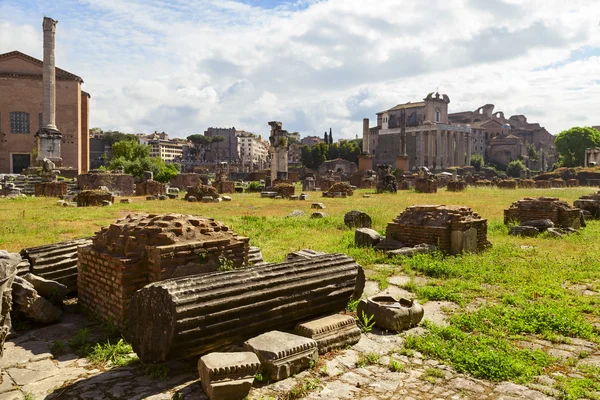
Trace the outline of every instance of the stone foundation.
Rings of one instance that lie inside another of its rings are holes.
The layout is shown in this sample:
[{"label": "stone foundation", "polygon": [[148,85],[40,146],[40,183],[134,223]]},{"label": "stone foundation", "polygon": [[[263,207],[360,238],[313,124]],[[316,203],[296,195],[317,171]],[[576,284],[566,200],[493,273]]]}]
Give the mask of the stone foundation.
[{"label": "stone foundation", "polygon": [[585,195],[574,201],[574,206],[590,213],[591,217],[596,219],[600,219],[600,192],[589,195]]},{"label": "stone foundation", "polygon": [[235,182],[231,181],[219,181],[214,183],[214,185],[216,188],[218,193],[223,194],[230,194],[235,193]]},{"label": "stone foundation", "polygon": [[122,196],[130,196],[134,195],[135,185],[134,177],[126,174],[106,173],[90,173],[86,174],[81,174],[77,176],[78,187],[83,190],[97,190],[103,186],[108,188],[112,192],[117,193]]},{"label": "stone foundation", "polygon": [[172,178],[170,182],[170,187],[176,187],[182,190],[190,186],[195,187],[200,184],[200,175],[193,173],[181,173]]},{"label": "stone foundation", "polygon": [[74,199],[79,207],[92,206],[102,206],[104,201],[109,201],[114,204],[114,197],[111,193],[99,190],[84,190],[79,193]]},{"label": "stone foundation", "polygon": [[426,205],[418,205],[409,207],[395,219],[392,223],[388,223],[386,231],[386,238],[396,240],[410,247],[420,244],[427,244],[437,246],[442,252],[450,254],[457,254],[463,251],[475,252],[483,250],[490,245],[487,239],[487,220],[482,218],[468,207],[460,206]]},{"label": "stone foundation", "polygon": [[551,182],[546,180],[539,180],[535,181],[535,187],[538,189],[547,189],[551,188]]},{"label": "stone foundation", "polygon": [[226,226],[211,219],[178,214],[149,215],[145,214],[132,214],[101,230],[93,239],[92,245],[78,248],[78,279],[79,301],[83,308],[96,314],[120,327],[125,325],[131,297],[138,290],[150,283],[172,278],[217,271],[221,268],[238,268],[248,264],[248,238],[239,237],[229,230]]},{"label": "stone foundation", "polygon": [[563,188],[567,186],[566,181],[563,180],[563,179],[557,178],[559,179],[552,179],[551,182],[551,186],[554,188]]},{"label": "stone foundation", "polygon": [[503,180],[499,182],[498,181],[497,187],[501,189],[511,189],[513,190],[517,188],[517,181],[513,180]]},{"label": "stone foundation", "polygon": [[504,223],[508,224],[512,222],[516,222],[522,224],[529,221],[538,220],[550,219],[554,224],[564,228],[573,228],[577,229],[581,227],[581,210],[578,208],[573,208],[567,203],[556,198],[542,197],[536,198],[525,198],[515,202],[508,209],[504,211]]},{"label": "stone foundation", "polygon": [[199,200],[205,197],[211,197],[215,199],[219,198],[220,196],[216,189],[212,186],[206,185],[199,185],[195,187],[187,187],[186,195],[185,195],[184,199],[189,201],[189,197],[192,196]]},{"label": "stone foundation", "polygon": [[531,179],[523,179],[518,182],[518,187],[521,189],[531,189],[536,187],[535,181]]},{"label": "stone foundation", "polygon": [[59,198],[67,195],[68,191],[68,187],[67,183],[63,182],[41,182],[35,184],[35,197],[55,197]]},{"label": "stone foundation", "polygon": [[433,180],[425,179],[416,179],[415,182],[415,191],[421,193],[437,193],[437,182]]},{"label": "stone foundation", "polygon": [[274,187],[274,191],[278,193],[278,195],[283,197],[284,198],[289,198],[295,194],[295,185],[291,184],[292,183],[278,182]]},{"label": "stone foundation", "polygon": [[152,180],[149,180],[142,182],[135,185],[135,196],[157,196],[165,194],[165,188],[163,184],[159,182]]},{"label": "stone foundation", "polygon": [[468,185],[465,181],[449,181],[447,184],[447,190],[451,192],[458,192],[465,191]]},{"label": "stone foundation", "polygon": [[576,179],[570,179],[568,180],[567,181],[567,187],[578,187],[579,185],[579,181]]}]

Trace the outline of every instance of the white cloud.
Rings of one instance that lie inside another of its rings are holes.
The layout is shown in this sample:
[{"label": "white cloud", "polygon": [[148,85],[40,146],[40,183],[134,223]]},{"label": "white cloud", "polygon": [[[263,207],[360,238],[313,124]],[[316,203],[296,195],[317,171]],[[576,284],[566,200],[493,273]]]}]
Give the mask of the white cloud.
[{"label": "white cloud", "polygon": [[493,103],[508,116],[514,113],[527,113],[530,121],[541,123],[554,133],[577,124],[600,124],[600,116],[592,99],[600,95],[600,28],[597,20],[600,13],[600,2],[585,0],[532,2],[492,0],[431,0],[425,8],[420,2],[377,1],[345,0],[287,3],[269,10],[226,0],[123,1],[117,0],[40,0],[35,7],[26,8],[19,0],[7,0],[0,7],[0,52],[18,49],[37,57],[41,55],[41,11],[59,20],[57,35],[58,66],[84,77],[84,89],[92,94],[91,125],[137,132],[164,130],[178,137],[200,132],[211,126],[232,126],[266,135],[268,120],[281,119],[285,129],[320,135],[331,126],[335,136],[352,138],[361,133],[363,116],[373,119],[375,112],[401,102],[418,100],[437,88],[451,97],[450,111],[472,110],[486,103]]}]

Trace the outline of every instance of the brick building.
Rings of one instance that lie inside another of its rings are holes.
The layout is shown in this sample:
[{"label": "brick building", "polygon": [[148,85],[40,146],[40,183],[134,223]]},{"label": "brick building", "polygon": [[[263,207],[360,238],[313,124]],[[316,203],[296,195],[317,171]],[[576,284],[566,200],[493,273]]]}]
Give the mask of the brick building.
[{"label": "brick building", "polygon": [[[35,159],[36,139],[35,134],[42,124],[43,114],[42,61],[18,51],[13,51],[8,53],[0,54],[0,114],[0,173],[19,173],[34,163]],[[62,167],[73,168],[80,172],[87,172],[89,164],[89,94],[81,90],[82,78],[56,67],[56,123],[63,135],[61,146]]]}]

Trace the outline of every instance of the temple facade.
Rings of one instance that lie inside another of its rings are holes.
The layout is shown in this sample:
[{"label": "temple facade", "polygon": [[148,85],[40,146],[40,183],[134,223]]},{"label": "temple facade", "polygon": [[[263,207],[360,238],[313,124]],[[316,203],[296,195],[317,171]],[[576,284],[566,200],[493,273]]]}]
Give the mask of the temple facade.
[{"label": "temple facade", "polygon": [[469,165],[472,152],[471,126],[467,124],[450,124],[448,118],[448,105],[451,101],[446,94],[430,93],[420,102],[408,102],[377,113],[377,126],[369,128],[369,121],[366,117],[363,121],[363,151],[374,156],[374,165],[387,164],[401,170],[413,171],[423,166],[433,170],[439,171],[449,167]]}]

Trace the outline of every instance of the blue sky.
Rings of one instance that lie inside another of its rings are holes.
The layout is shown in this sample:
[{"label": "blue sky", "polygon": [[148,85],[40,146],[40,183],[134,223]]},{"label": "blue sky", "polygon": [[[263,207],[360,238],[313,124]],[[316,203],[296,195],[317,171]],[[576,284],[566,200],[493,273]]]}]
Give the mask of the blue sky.
[{"label": "blue sky", "polygon": [[600,95],[600,2],[592,0],[546,0],[542,8],[527,0],[430,0],[424,8],[421,2],[338,0],[321,1],[227,0],[0,0],[0,52],[18,50],[39,58],[42,53],[41,22],[44,14],[57,20],[57,65],[84,78],[83,89],[92,94],[91,126],[134,132],[166,131],[176,137],[204,131],[208,126],[230,126],[267,135],[269,120],[282,120],[285,129],[311,136],[333,128],[334,136],[352,138],[361,134],[362,117],[374,118],[376,112],[407,101],[417,101],[437,88],[451,97],[450,112],[473,110],[489,102],[506,115],[523,114],[555,134],[574,125],[600,125],[600,116],[595,99]]}]

